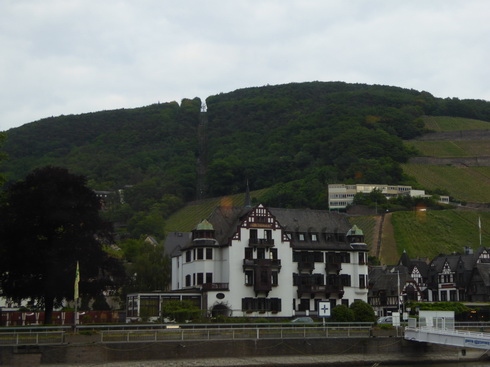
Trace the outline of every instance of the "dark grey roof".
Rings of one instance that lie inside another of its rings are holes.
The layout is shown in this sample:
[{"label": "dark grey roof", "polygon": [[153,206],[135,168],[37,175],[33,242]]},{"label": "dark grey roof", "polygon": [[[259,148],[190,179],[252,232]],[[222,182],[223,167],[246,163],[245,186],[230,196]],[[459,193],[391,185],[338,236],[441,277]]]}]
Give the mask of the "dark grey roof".
[{"label": "dark grey roof", "polygon": [[448,263],[452,271],[456,270],[459,262],[462,261],[465,271],[471,271],[474,267],[477,261],[478,255],[472,254],[464,254],[455,253],[447,255],[441,254],[432,260],[430,267],[432,270],[436,270],[438,273],[442,271],[443,267],[446,262]]},{"label": "dark grey roof", "polygon": [[376,293],[381,290],[385,291],[389,294],[397,294],[400,286],[400,292],[405,283],[414,281],[408,273],[408,269],[403,266],[373,266],[369,268],[369,283],[370,293]]},{"label": "dark grey roof", "polygon": [[185,247],[190,241],[193,235],[189,232],[169,232],[166,237],[164,247],[165,254],[169,255],[171,257],[177,256],[181,254],[181,249]]},{"label": "dark grey roof", "polygon": [[[342,251],[363,250],[367,251],[367,245],[359,243],[354,244],[350,244],[345,241],[341,241],[333,239],[327,240],[326,234],[341,234],[345,236],[351,227],[345,215],[340,213],[327,211],[306,209],[293,209],[269,208],[270,212],[280,224],[285,231],[293,234],[291,241],[291,246],[296,249],[311,250],[333,250]],[[302,233],[306,234],[304,240],[300,241],[298,237],[294,235],[296,233]],[[310,234],[317,233],[317,240],[313,242]]]},{"label": "dark grey roof", "polygon": [[231,238],[238,228],[238,226],[243,220],[246,214],[247,214],[253,209],[249,207],[237,207],[219,206],[213,211],[208,220],[214,227],[215,233],[215,237],[220,245],[224,245],[228,244]]},{"label": "dark grey roof", "polygon": [[415,267],[417,268],[422,276],[423,277],[427,277],[429,268],[429,266],[426,261],[420,260],[413,260],[412,258],[411,263],[411,267],[410,265],[409,269],[411,273]]},{"label": "dark grey roof", "polygon": [[423,260],[419,259],[410,259],[407,253],[404,251],[401,256],[399,261],[398,264],[404,266],[408,269],[409,273],[413,273],[412,272],[415,267],[419,270],[420,274],[424,277],[427,277],[429,268],[429,266],[427,262]]},{"label": "dark grey roof", "polygon": [[333,233],[341,233],[346,234],[350,228],[350,226],[346,216],[337,212],[333,212],[320,210],[302,209],[292,209],[270,208],[270,212],[274,215],[283,228],[287,231],[294,232]]},{"label": "dark grey roof", "polygon": [[478,272],[485,286],[490,287],[490,264],[488,263],[481,263],[476,265],[476,269]]}]

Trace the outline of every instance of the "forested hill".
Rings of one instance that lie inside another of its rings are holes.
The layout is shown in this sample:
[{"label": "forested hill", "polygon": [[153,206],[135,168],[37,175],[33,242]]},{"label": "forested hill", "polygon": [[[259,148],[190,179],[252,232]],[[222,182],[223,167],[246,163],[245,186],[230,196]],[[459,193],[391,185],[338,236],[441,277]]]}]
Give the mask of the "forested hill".
[{"label": "forested hill", "polygon": [[325,207],[326,184],[332,182],[353,182],[414,183],[404,176],[399,165],[415,154],[402,144],[402,139],[412,139],[424,133],[423,115],[458,116],[490,121],[490,102],[477,100],[439,99],[428,93],[394,87],[336,82],[312,82],[249,88],[207,97],[207,114],[201,113],[201,99],[184,99],[181,104],[173,103],[156,104],[146,107],[48,118],[9,130],[5,149],[11,158],[0,166],[11,180],[19,179],[32,169],[49,164],[68,167],[72,172],[86,175],[92,188],[110,190],[133,185],[133,199],[142,210],[147,209],[167,194],[176,200],[188,201],[196,198],[197,167],[205,179],[204,196],[212,196],[242,192],[248,179],[251,189],[273,187],[266,199],[271,206]]}]

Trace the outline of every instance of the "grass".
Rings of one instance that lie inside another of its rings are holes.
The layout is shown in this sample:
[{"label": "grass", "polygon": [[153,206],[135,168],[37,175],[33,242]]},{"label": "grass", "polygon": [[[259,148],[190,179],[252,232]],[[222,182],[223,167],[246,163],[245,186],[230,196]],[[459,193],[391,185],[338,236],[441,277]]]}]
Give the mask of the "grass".
[{"label": "grass", "polygon": [[447,189],[451,196],[459,200],[471,202],[490,202],[490,167],[464,167],[442,166],[436,166],[416,164],[403,164],[402,166],[405,173],[415,178],[420,185],[427,189],[432,189],[443,188]]},{"label": "grass", "polygon": [[471,130],[485,130],[490,129],[490,123],[485,121],[477,120],[466,118],[455,117],[439,116],[427,116],[423,118],[426,128],[437,132],[446,131]]}]

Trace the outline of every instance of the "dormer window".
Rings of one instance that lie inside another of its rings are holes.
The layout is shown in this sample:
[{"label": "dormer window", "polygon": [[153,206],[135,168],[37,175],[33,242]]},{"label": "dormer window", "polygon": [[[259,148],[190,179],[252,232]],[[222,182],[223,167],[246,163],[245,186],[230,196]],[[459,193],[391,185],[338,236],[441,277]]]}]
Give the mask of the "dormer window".
[{"label": "dormer window", "polygon": [[311,239],[313,242],[317,242],[318,241],[318,237],[316,233],[312,233],[311,235]]},{"label": "dormer window", "polygon": [[298,235],[299,241],[305,241],[305,237],[304,233],[299,233]]}]

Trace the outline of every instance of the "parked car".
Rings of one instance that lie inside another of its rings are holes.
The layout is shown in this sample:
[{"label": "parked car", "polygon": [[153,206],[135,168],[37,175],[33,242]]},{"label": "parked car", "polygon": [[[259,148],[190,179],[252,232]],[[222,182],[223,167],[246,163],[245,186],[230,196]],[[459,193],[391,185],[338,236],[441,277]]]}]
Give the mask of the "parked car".
[{"label": "parked car", "polygon": [[295,323],[314,323],[314,320],[310,317],[299,317],[294,319],[290,322]]},{"label": "parked car", "polygon": [[392,316],[383,316],[385,317],[380,317],[377,321],[378,324],[391,324],[393,323],[393,319]]}]

